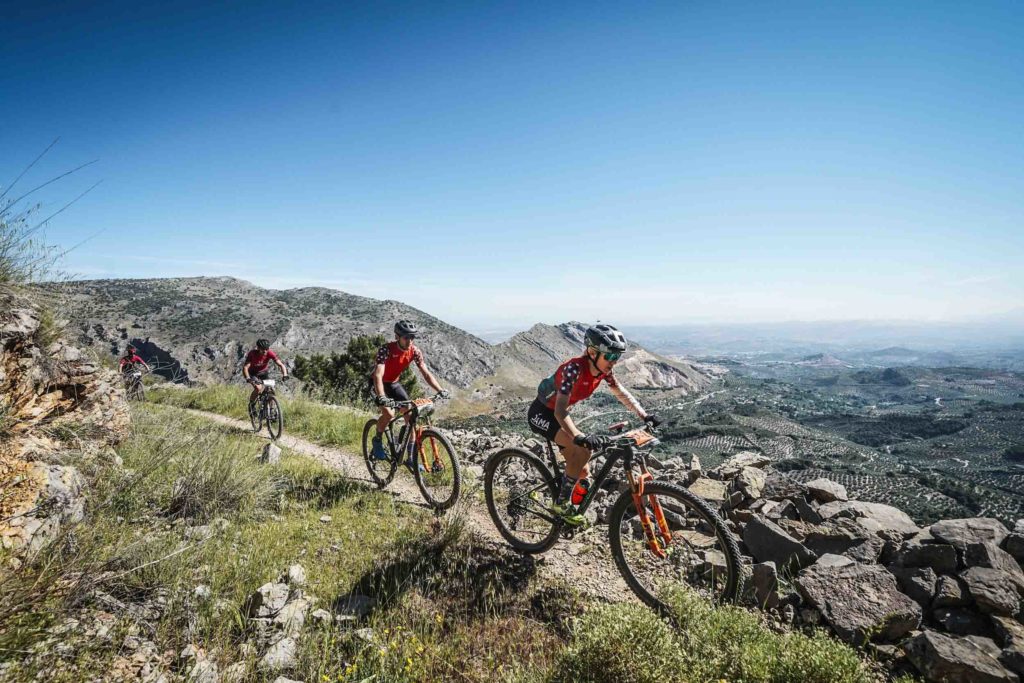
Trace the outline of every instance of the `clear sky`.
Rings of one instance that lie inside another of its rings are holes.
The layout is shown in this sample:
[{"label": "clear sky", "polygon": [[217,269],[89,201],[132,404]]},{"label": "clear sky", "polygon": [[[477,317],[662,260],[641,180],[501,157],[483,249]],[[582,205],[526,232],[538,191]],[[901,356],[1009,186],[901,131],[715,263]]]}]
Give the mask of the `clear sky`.
[{"label": "clear sky", "polygon": [[33,196],[54,210],[99,179],[102,184],[49,225],[47,238],[72,250],[65,268],[84,277],[231,275],[276,288],[317,285],[407,302],[468,328],[599,318],[624,324],[869,318],[950,319],[999,314],[1024,300],[1024,2],[680,2],[664,3],[131,2],[1,2],[0,83],[0,184],[6,185],[58,135],[62,141],[15,187],[21,191],[88,160],[99,162]]}]

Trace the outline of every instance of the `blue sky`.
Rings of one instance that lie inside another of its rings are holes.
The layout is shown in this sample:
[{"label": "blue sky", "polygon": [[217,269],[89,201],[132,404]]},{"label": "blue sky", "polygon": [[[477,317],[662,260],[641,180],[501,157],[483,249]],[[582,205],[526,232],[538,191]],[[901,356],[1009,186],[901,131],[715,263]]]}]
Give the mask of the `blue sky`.
[{"label": "blue sky", "polygon": [[100,179],[98,188],[48,225],[47,238],[72,250],[64,265],[84,278],[231,275],[276,288],[323,285],[373,297],[399,299],[471,329],[595,318],[626,324],[841,319],[958,319],[999,314],[1024,302],[1024,3],[390,3],[152,3],[38,3],[3,3],[0,183],[6,184],[58,135],[62,141],[14,188],[20,191],[87,160],[99,162],[33,197],[54,209]]}]

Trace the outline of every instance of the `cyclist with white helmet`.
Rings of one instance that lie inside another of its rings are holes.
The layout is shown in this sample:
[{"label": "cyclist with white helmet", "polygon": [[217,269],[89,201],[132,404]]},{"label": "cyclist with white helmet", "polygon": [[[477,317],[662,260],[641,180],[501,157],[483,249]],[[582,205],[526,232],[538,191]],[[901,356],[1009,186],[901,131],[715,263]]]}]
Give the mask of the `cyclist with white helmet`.
[{"label": "cyclist with white helmet", "polygon": [[246,382],[250,383],[253,387],[249,400],[250,411],[259,394],[263,391],[262,381],[269,378],[268,368],[272,360],[279,368],[282,374],[282,378],[288,378],[287,368],[271,348],[270,340],[261,337],[256,343],[256,347],[248,352],[243,363],[242,372]]},{"label": "cyclist with white helmet", "polygon": [[586,330],[584,354],[562,363],[552,375],[544,379],[538,386],[538,395],[528,410],[528,421],[532,431],[556,443],[561,450],[566,464],[560,491],[556,503],[556,510],[568,524],[581,525],[585,521],[575,508],[583,500],[589,487],[588,464],[593,452],[608,444],[610,438],[602,435],[587,435],[578,429],[569,415],[569,410],[572,405],[588,398],[603,380],[621,403],[645,421],[655,426],[659,424],[658,418],[644,410],[628,390],[619,383],[613,372],[614,367],[626,351],[627,343],[621,332],[611,325],[597,324]]},{"label": "cyclist with white helmet", "polygon": [[[393,405],[397,401],[409,401],[408,392],[399,381],[400,374],[414,361],[427,384],[444,398],[448,397],[448,392],[442,389],[437,380],[426,366],[422,352],[415,346],[414,341],[418,334],[418,329],[414,321],[400,320],[394,326],[395,340],[380,347],[376,357],[374,369],[370,377],[370,388],[381,411],[381,415],[377,423],[376,433],[372,440],[371,452],[374,458],[384,460],[389,457],[382,443],[382,433],[395,415]],[[411,454],[407,466],[415,460]]]}]

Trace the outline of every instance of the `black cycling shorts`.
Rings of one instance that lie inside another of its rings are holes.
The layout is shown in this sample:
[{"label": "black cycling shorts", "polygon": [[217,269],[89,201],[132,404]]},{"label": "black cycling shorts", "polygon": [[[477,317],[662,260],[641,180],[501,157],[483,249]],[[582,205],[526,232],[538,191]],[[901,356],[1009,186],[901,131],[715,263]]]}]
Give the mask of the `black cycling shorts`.
[{"label": "black cycling shorts", "polygon": [[561,428],[554,414],[553,410],[549,408],[543,403],[539,399],[535,399],[528,411],[528,422],[531,430],[535,433],[553,442],[556,435]]},{"label": "black cycling shorts", "polygon": [[[410,399],[405,388],[401,383],[396,381],[391,383],[383,383],[385,396],[393,400],[400,401],[409,401]],[[376,396],[377,394],[374,381],[370,379],[370,391],[372,395]]]},{"label": "black cycling shorts", "polygon": [[256,373],[249,371],[249,379],[257,379],[263,381],[269,379],[269,369],[262,372]]}]

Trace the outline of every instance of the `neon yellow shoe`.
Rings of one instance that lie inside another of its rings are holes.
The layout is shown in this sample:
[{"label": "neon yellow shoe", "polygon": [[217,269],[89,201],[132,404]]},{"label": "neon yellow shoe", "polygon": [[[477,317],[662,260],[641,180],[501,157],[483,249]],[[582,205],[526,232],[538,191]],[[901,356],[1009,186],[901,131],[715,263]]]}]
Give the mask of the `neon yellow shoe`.
[{"label": "neon yellow shoe", "polygon": [[555,503],[551,508],[552,512],[559,516],[566,525],[574,527],[582,527],[588,524],[585,516],[579,513],[576,507],[570,503]]}]

